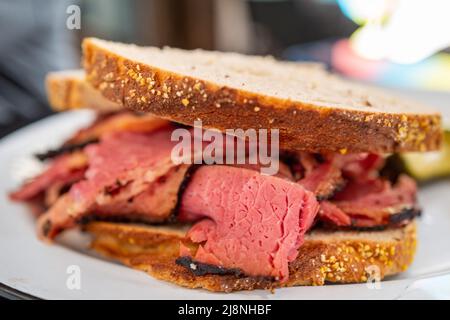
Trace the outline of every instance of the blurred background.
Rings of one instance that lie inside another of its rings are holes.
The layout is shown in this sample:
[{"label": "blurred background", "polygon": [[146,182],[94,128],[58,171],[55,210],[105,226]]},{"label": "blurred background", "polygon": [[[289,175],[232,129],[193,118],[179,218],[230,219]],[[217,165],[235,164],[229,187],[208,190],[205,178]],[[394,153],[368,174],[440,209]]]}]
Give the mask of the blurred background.
[{"label": "blurred background", "polygon": [[95,36],[111,40],[136,43],[142,45],[171,46],[189,49],[200,48],[256,54],[270,54],[282,59],[316,61],[324,63],[329,69],[348,77],[396,89],[445,109],[450,102],[450,1],[444,0],[146,0],[0,0],[0,96],[0,137],[28,123],[46,116],[51,113],[46,101],[44,78],[48,71],[80,67],[80,40],[86,36]]}]

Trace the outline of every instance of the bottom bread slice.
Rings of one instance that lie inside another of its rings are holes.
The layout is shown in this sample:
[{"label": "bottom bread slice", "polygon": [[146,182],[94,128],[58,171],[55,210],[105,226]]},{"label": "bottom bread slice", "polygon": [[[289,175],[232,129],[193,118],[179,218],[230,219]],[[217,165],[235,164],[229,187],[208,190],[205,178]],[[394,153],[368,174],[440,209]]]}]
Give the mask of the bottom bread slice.
[{"label": "bottom bread slice", "polygon": [[308,233],[296,259],[289,264],[290,275],[288,281],[283,283],[266,278],[230,275],[210,275],[196,276],[186,268],[176,264],[175,260],[179,255],[179,245],[182,240],[185,244],[186,227],[168,227],[135,225],[104,222],[91,222],[84,228],[93,235],[92,248],[103,255],[120,261],[127,266],[144,271],[156,278],[191,288],[200,288],[220,292],[228,292],[240,290],[271,289],[279,287],[307,285],[323,285],[329,283],[352,283],[365,282],[369,279],[383,278],[405,271],[412,262],[416,247],[416,223],[412,222],[404,227],[379,231],[328,231],[319,229]]}]

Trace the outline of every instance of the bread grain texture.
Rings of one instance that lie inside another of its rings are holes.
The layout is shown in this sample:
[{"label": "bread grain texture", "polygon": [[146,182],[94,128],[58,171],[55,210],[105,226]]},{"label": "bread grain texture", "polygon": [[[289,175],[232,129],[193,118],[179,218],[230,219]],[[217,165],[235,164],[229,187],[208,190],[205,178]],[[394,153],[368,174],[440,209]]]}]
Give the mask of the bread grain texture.
[{"label": "bread grain texture", "polygon": [[278,129],[280,134],[280,148],[288,150],[302,150],[312,152],[371,152],[375,153],[436,150],[440,147],[442,136],[440,114],[422,105],[395,97],[379,90],[347,81],[329,73],[316,65],[277,61],[270,57],[247,56],[231,53],[212,52],[199,50],[190,51],[168,48],[140,47],[90,38],[83,40],[83,62],[88,82],[110,100],[131,109],[150,113],[182,124],[193,125],[195,120],[201,120],[204,128],[229,129]]},{"label": "bread grain texture", "polygon": [[52,72],[48,73],[46,77],[46,88],[48,100],[54,111],[63,111],[75,109],[87,108],[102,112],[118,111],[124,108],[122,106],[107,99],[97,90],[92,87],[89,83],[85,81],[85,71],[81,70],[68,70]]},{"label": "bread grain texture", "polygon": [[366,282],[372,270],[379,270],[380,279],[405,271],[413,260],[416,247],[416,225],[413,221],[404,227],[382,231],[332,231],[316,230],[307,234],[304,244],[300,247],[298,256],[289,266],[290,272],[289,281],[281,283],[265,278],[229,275],[212,275],[196,276],[186,268],[176,264],[175,260],[179,255],[179,244],[191,245],[185,237],[186,229],[110,223],[104,222],[92,222],[86,226],[86,230],[93,235],[92,248],[107,257],[115,259],[130,267],[143,271],[156,278],[190,288],[200,288],[216,292],[229,292],[243,290],[266,289],[270,290],[281,287],[316,285],[323,285],[329,283],[355,283]]}]

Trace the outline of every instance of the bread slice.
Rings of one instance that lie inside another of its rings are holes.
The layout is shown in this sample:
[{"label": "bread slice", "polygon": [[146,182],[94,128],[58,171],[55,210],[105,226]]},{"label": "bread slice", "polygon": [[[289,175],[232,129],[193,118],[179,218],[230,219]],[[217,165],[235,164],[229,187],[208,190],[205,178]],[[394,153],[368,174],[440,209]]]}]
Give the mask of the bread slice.
[{"label": "bread slice", "polygon": [[87,75],[87,80],[107,98],[134,110],[149,112],[161,117],[192,126],[195,120],[201,120],[204,127],[222,130],[239,128],[244,129],[280,129],[280,144],[282,149],[316,152],[390,152],[435,150],[439,147],[442,138],[440,113],[413,102],[397,98],[379,90],[347,81],[329,73],[316,65],[277,61],[271,57],[248,56],[232,53],[211,52],[199,50],[189,51],[169,48],[141,47],[105,41],[93,38],[83,40],[84,65]]},{"label": "bread slice", "polygon": [[316,285],[322,285],[326,283],[350,283],[367,282],[370,273],[379,270],[380,279],[404,271],[412,262],[416,246],[416,225],[413,221],[404,227],[382,231],[367,231],[363,232],[349,231],[331,231],[315,230],[307,235],[304,244],[300,247],[297,259],[290,264],[290,277],[286,283],[273,282],[265,278],[260,278],[229,275],[214,275],[196,276],[187,269],[176,264],[175,260],[179,255],[179,244],[182,240],[186,245],[185,233],[187,229],[110,223],[104,222],[92,222],[86,226],[86,230],[93,235],[92,248],[105,256],[118,260],[130,267],[144,271],[156,278],[174,283],[189,288],[203,288],[211,291],[226,292],[241,290],[266,289],[272,289],[283,286]]},{"label": "bread slice", "polygon": [[97,90],[92,87],[89,83],[85,81],[85,75],[84,70],[80,69],[81,70],[67,70],[48,73],[46,79],[46,87],[48,100],[52,108],[56,111],[64,111],[74,109],[87,108],[105,112],[114,111],[122,109],[122,106],[107,99]]}]

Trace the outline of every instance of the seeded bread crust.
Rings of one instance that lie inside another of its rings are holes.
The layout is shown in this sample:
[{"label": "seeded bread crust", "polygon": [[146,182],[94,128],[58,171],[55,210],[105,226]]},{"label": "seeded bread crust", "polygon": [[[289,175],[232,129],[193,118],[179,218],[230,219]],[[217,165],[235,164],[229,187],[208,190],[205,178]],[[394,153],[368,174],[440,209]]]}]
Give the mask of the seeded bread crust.
[{"label": "seeded bread crust", "polygon": [[46,87],[48,100],[52,108],[56,111],[63,111],[75,109],[87,108],[105,112],[121,110],[122,106],[107,99],[97,90],[92,87],[89,83],[85,81],[85,72],[81,70],[67,70],[48,73],[46,77]]},{"label": "seeded bread crust", "polygon": [[[280,129],[280,149],[316,152],[372,152],[376,153],[435,150],[439,148],[442,138],[440,114],[413,104],[401,103],[388,95],[376,95],[385,104],[391,100],[393,105],[389,112],[382,108],[377,108],[376,99],[371,96],[373,89],[367,87],[367,98],[359,105],[346,108],[334,106],[331,102],[327,104],[327,97],[323,96],[323,102],[319,104],[304,101],[279,98],[223,85],[159,68],[147,63],[143,63],[126,57],[127,48],[134,51],[140,50],[133,46],[128,46],[91,38],[86,38],[83,43],[83,62],[88,81],[108,99],[131,109],[151,113],[163,118],[191,126],[195,120],[201,120],[204,127],[222,130],[239,128],[246,129],[255,128]],[[330,78],[330,88],[335,82],[347,90],[341,90],[350,96],[353,90],[360,92],[362,87],[330,75],[321,75],[324,79]],[[298,64],[278,62],[279,64],[292,66],[289,70],[305,68]],[[328,85],[315,82],[315,86]],[[408,112],[410,105],[412,111]]]},{"label": "seeded bread crust", "polygon": [[416,247],[416,225],[413,221],[405,227],[391,230],[367,232],[339,231],[313,231],[306,236],[305,243],[300,247],[297,259],[289,264],[290,272],[289,280],[285,283],[274,282],[266,278],[262,278],[228,275],[223,276],[215,275],[196,276],[186,268],[175,264],[175,260],[179,255],[179,242],[189,245],[185,237],[186,229],[162,227],[156,227],[100,222],[94,222],[86,225],[86,230],[93,235],[92,248],[103,255],[120,261],[127,266],[143,271],[156,278],[190,288],[200,288],[217,292],[229,292],[242,290],[269,289],[284,287],[310,285],[323,285],[329,283],[353,283],[366,282],[374,270],[379,270],[380,279],[405,271],[412,262]]}]

